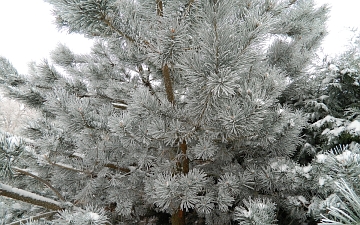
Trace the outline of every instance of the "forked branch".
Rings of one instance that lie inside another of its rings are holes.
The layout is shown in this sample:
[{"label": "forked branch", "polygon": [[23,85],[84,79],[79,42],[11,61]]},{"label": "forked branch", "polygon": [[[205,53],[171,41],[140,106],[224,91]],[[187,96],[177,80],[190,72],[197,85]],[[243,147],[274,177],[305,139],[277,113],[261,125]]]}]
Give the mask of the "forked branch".
[{"label": "forked branch", "polygon": [[34,174],[19,168],[15,167],[12,168],[19,173],[30,176],[41,182],[51,189],[56,194],[60,200],[65,201],[66,201],[62,195],[47,181],[42,178],[35,175]]}]

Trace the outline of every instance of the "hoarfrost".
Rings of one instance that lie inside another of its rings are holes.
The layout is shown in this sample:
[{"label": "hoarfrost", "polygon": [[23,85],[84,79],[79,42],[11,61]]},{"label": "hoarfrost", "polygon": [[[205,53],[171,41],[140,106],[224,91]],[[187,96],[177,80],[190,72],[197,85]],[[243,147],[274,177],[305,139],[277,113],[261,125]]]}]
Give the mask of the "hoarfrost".
[{"label": "hoarfrost", "polygon": [[343,126],[339,126],[341,127],[337,127],[332,130],[328,129],[325,129],[322,133],[322,135],[329,134],[335,136],[339,136],[345,129],[345,127]]},{"label": "hoarfrost", "polygon": [[324,163],[326,161],[327,157],[327,155],[323,154],[318,154],[316,157],[316,162],[320,163]]},{"label": "hoarfrost", "polygon": [[309,203],[304,196],[300,195],[299,197],[298,195],[298,200],[304,204],[308,204]]},{"label": "hoarfrost", "polygon": [[92,212],[89,212],[88,214],[91,219],[94,220],[99,220],[100,219],[100,215],[96,213]]},{"label": "hoarfrost", "polygon": [[302,168],[303,172],[305,173],[309,173],[312,168],[312,166],[310,165],[308,166],[306,166]]},{"label": "hoarfrost", "polygon": [[322,186],[325,184],[326,179],[322,177],[320,177],[319,180],[319,185]]},{"label": "hoarfrost", "polygon": [[312,126],[319,128],[323,126],[326,123],[335,123],[336,126],[339,126],[343,124],[344,123],[344,119],[335,118],[335,117],[328,115],[326,117],[312,124]]},{"label": "hoarfrost", "polygon": [[347,130],[352,133],[360,134],[360,122],[357,120],[352,121],[347,127],[346,130]]},{"label": "hoarfrost", "polygon": [[338,162],[340,162],[344,164],[351,159],[352,155],[352,153],[348,150],[345,151],[341,154],[336,156],[335,158],[336,158]]}]

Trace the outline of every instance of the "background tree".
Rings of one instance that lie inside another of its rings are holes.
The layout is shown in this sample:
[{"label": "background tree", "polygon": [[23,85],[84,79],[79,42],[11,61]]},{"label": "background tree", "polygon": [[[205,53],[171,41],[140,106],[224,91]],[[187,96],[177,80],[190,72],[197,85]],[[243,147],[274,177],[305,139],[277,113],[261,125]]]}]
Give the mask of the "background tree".
[{"label": "background tree", "polygon": [[[308,0],[170,1],[122,1],[100,0],[77,1],[48,0],[54,6],[57,25],[71,32],[78,32],[97,40],[90,55],[77,55],[61,44],[51,55],[52,66],[47,60],[33,66],[29,76],[20,76],[6,60],[1,61],[3,85],[8,89],[8,95],[41,112],[43,117],[30,123],[24,133],[32,142],[4,135],[0,145],[4,149],[1,160],[4,183],[0,184],[0,194],[54,210],[63,209],[57,219],[57,223],[73,222],[103,224],[107,218],[112,224],[135,223],[183,224],[188,223],[227,224],[237,221],[241,224],[279,224],[299,223],[307,219],[306,208],[310,186],[309,167],[300,167],[291,157],[302,140],[300,134],[307,121],[301,112],[293,110],[280,100],[296,90],[297,85],[307,71],[316,50],[325,34],[324,25],[327,7],[315,8],[313,2]],[[24,176],[31,178],[38,185],[29,185]],[[16,186],[32,192],[17,191]]]},{"label": "background tree", "polygon": [[[0,130],[14,134],[20,134],[21,125],[25,123],[26,120],[32,117],[36,117],[37,116],[35,111],[28,108],[23,104],[22,104],[17,101],[4,97],[4,93],[0,89],[0,98],[1,102],[0,111]],[[2,65],[0,68],[0,73],[9,76],[14,73],[17,73],[15,68],[4,57],[0,57],[0,65]],[[0,77],[0,83],[2,84],[10,81],[5,81],[6,77]]]},{"label": "background tree", "polygon": [[308,204],[308,214],[314,218],[322,221],[322,224],[357,224],[359,220],[359,208],[357,204],[359,189],[357,181],[359,164],[358,160],[359,146],[359,133],[360,129],[358,104],[359,90],[358,77],[359,65],[359,38],[353,38],[349,49],[330,60],[324,59],[321,63],[314,66],[308,76],[304,76],[296,87],[295,91],[288,96],[281,97],[281,101],[287,102],[290,107],[304,110],[309,122],[303,131],[306,141],[294,157],[302,164],[312,163],[308,167],[312,185],[311,195],[313,196]]},{"label": "background tree", "polygon": [[346,51],[329,60],[324,59],[320,64],[314,66],[313,72],[309,74],[308,78],[303,80],[302,89],[299,85],[297,93],[292,95],[291,100],[287,99],[287,103],[298,109],[303,109],[308,118],[309,123],[304,131],[306,142],[302,147],[298,156],[303,163],[308,163],[317,152],[328,150],[340,145],[344,146],[353,142],[359,142],[360,129],[359,116],[359,100],[360,95],[359,78],[359,38],[354,38]]},{"label": "background tree", "polygon": [[0,120],[0,129],[3,131],[16,135],[20,135],[22,126],[28,120],[32,118],[36,118],[38,116],[36,111],[30,109],[25,107],[24,104],[21,104],[18,102],[2,96],[0,96],[0,100],[2,104],[0,110],[1,119]]}]

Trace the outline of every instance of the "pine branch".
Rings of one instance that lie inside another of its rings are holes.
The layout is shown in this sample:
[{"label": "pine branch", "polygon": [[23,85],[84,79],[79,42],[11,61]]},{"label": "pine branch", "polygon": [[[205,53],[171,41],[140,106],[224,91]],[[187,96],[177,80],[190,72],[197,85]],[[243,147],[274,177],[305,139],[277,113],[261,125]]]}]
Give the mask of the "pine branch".
[{"label": "pine branch", "polygon": [[111,103],[114,108],[118,108],[124,110],[128,109],[127,108],[127,105],[122,103],[117,103],[113,102]]},{"label": "pine branch", "polygon": [[166,62],[162,69],[162,71],[164,78],[165,89],[166,91],[168,101],[174,105],[175,102],[174,101],[175,99],[173,90],[172,83],[170,75],[170,70]]},{"label": "pine branch", "polygon": [[127,39],[131,42],[136,42],[134,41],[136,40],[131,37],[127,35],[115,27],[113,25],[109,19],[108,19],[106,15],[103,14],[102,17],[103,22],[106,22],[104,23],[110,27],[110,28],[121,36],[126,38]]},{"label": "pine branch", "polygon": [[160,99],[159,98],[156,94],[156,93],[153,88],[150,82],[149,77],[146,78],[146,79],[142,76],[143,72],[144,71],[142,66],[140,64],[138,67],[139,72],[138,70],[138,72],[141,78],[141,80],[146,87],[148,87],[149,90],[151,94],[155,96],[160,103],[161,103]]},{"label": "pine branch", "polygon": [[36,216],[32,216],[26,219],[23,219],[6,225],[19,225],[24,224],[30,221],[38,220],[42,218],[47,218],[52,216],[58,213],[57,211],[50,211],[52,212],[48,212],[41,214],[40,214]]},{"label": "pine branch", "polygon": [[157,10],[157,15],[162,17],[163,15],[163,5],[162,0],[156,0]]},{"label": "pine branch", "polygon": [[127,173],[131,172],[131,170],[127,168],[120,167],[116,165],[111,163],[106,163],[108,164],[104,164],[105,167],[113,169],[122,171],[123,172]]},{"label": "pine branch", "polygon": [[12,187],[11,186],[0,183],[0,195],[3,196],[29,203],[31,204],[40,206],[48,209],[55,210],[62,210],[61,203],[53,200],[33,193],[20,189]]},{"label": "pine branch", "polygon": [[187,15],[185,14],[189,14],[191,7],[193,4],[195,0],[189,0],[188,6],[186,10],[186,13],[184,14],[184,18],[185,16]]},{"label": "pine branch", "polygon": [[[131,172],[131,170],[127,168],[121,167],[118,166],[112,163],[106,163],[102,165],[102,166],[113,169],[123,171],[121,172],[127,173]],[[83,158],[79,156],[74,155],[70,155],[70,157],[75,158],[79,160],[83,160]],[[97,176],[96,174],[91,173],[92,177]],[[96,162],[96,164],[99,164],[99,162]]]},{"label": "pine branch", "polygon": [[108,96],[101,94],[95,93],[97,94],[85,93],[87,94],[77,95],[77,97],[82,98],[97,98],[104,99],[108,101],[112,101],[111,103],[114,108],[119,108],[124,110],[127,109],[127,103],[123,100],[118,99],[114,99]]},{"label": "pine branch", "polygon": [[[106,25],[110,27],[110,29],[117,33],[118,34],[122,37],[124,37],[129,41],[133,43],[136,43],[136,40],[118,29],[113,25],[108,17],[104,14],[102,14],[101,19]],[[144,40],[142,40],[142,43],[146,45],[145,46],[149,47],[155,52],[159,53],[148,41]]]},{"label": "pine branch", "polygon": [[30,176],[43,183],[47,186],[57,195],[60,200],[65,201],[66,201],[62,195],[47,181],[31,173],[16,167],[13,167],[14,170],[22,174]]},{"label": "pine branch", "polygon": [[289,6],[290,6],[296,3],[298,1],[296,0],[292,0],[289,2]]},{"label": "pine branch", "polygon": [[[174,94],[173,90],[172,85],[170,74],[170,70],[167,64],[165,63],[162,68],[162,72],[164,79],[165,88],[167,96],[168,101],[174,105]],[[157,8],[157,15],[161,17],[163,16],[163,5],[162,0],[156,0]]]},{"label": "pine branch", "polygon": [[[164,79],[164,83],[168,101],[173,105],[175,104],[175,100],[170,73],[170,70],[167,64],[168,63],[165,63],[162,68],[162,72]],[[186,154],[187,146],[185,141],[182,141],[184,142],[180,144],[180,148],[182,152],[182,153],[185,158],[178,162],[177,163],[178,167],[180,166],[183,173],[185,174],[189,172],[189,160],[186,156]],[[179,208],[176,212],[171,215],[171,221],[172,225],[185,225],[185,212]],[[163,7],[162,0],[156,0],[157,8],[157,15],[162,17],[163,15]]]},{"label": "pine branch", "polygon": [[[108,18],[106,14],[105,16],[105,12],[101,10],[101,16],[100,20],[102,20],[107,25],[114,31],[119,34],[119,35],[128,39],[129,41],[134,42],[136,41],[131,37],[127,35],[123,32],[119,30],[115,27],[113,25],[109,19]],[[101,3],[97,3],[97,4],[100,10],[102,8],[100,4]]]},{"label": "pine branch", "polygon": [[[45,157],[45,158],[50,164],[60,168],[70,170],[75,172],[84,173],[93,177],[97,175],[88,171],[81,170],[70,167],[60,164],[55,163],[50,160],[49,158]],[[131,170],[127,168],[117,166],[117,165],[111,163],[107,163],[102,166],[109,168],[122,171],[123,172],[127,173],[131,172]],[[76,157],[81,159],[83,159],[80,157]]]},{"label": "pine branch", "polygon": [[198,129],[200,128],[200,124],[203,117],[208,106],[210,98],[212,94],[211,91],[206,97],[204,108],[202,110],[198,121],[196,125],[197,130]]},{"label": "pine branch", "polygon": [[63,165],[52,162],[47,156],[44,156],[45,160],[50,164],[57,167],[64,169],[69,170],[76,172],[82,173],[92,176],[93,174],[88,171],[87,171],[76,169],[72,167],[70,167]]}]

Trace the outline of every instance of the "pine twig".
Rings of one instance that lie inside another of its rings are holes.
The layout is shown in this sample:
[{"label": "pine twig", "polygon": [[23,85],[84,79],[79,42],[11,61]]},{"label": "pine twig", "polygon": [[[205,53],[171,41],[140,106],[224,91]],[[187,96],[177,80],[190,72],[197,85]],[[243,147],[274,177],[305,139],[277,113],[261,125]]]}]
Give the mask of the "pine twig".
[{"label": "pine twig", "polygon": [[[70,170],[75,172],[84,173],[93,177],[97,175],[88,171],[85,171],[73,168],[58,164],[52,162],[47,158],[46,158],[47,160],[50,164],[60,168]],[[122,172],[127,173],[131,172],[131,170],[127,168],[120,167],[114,164],[111,163],[107,163],[102,166],[109,168],[122,171]]]},{"label": "pine twig", "polygon": [[112,169],[119,170],[123,172],[127,173],[131,172],[131,170],[127,168],[120,167],[114,164],[110,163],[106,163],[105,165],[104,163],[104,167],[110,168]]},{"label": "pine twig", "polygon": [[41,214],[40,214],[36,216],[31,216],[30,218],[24,219],[8,224],[6,225],[19,225],[24,224],[30,221],[34,220],[38,220],[42,218],[47,218],[52,216],[56,214],[57,213],[59,212],[56,211],[50,211],[52,212],[48,212]]},{"label": "pine twig", "polygon": [[135,40],[131,37],[127,35],[113,26],[113,25],[108,18],[104,15],[102,15],[102,19],[105,24],[111,28],[111,30],[115,31],[117,33],[121,36],[126,38],[127,39],[131,42],[135,42]]},{"label": "pine twig", "polygon": [[156,0],[157,10],[157,15],[162,17],[163,15],[163,5],[162,0]]},{"label": "pine twig", "polygon": [[13,167],[13,169],[19,173],[30,176],[43,183],[52,190],[53,190],[53,192],[57,195],[60,200],[65,201],[66,201],[62,195],[47,181],[42,178],[35,175],[31,173],[16,167]]},{"label": "pine twig", "polygon": [[[118,29],[113,25],[106,15],[102,15],[101,19],[108,27],[122,37],[124,37],[129,41],[132,43],[136,43],[136,40]],[[156,52],[159,53],[148,41],[144,40],[142,40],[142,43],[146,45],[144,46],[151,47],[149,48]]]},{"label": "pine twig", "polygon": [[70,170],[75,172],[84,173],[88,175],[89,175],[93,176],[92,175],[90,172],[81,170],[66,166],[58,164],[53,162],[46,156],[44,156],[45,160],[50,164],[57,167],[64,169]]}]

